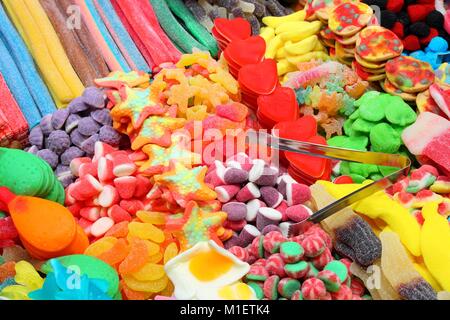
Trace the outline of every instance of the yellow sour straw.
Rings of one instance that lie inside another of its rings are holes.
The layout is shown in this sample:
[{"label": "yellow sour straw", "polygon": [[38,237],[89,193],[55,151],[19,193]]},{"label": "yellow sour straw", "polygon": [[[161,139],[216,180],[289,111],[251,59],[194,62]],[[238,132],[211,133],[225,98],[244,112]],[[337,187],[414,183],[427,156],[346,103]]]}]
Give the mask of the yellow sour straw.
[{"label": "yellow sour straw", "polygon": [[[58,108],[64,107],[73,99],[81,94],[84,88],[82,84],[71,65],[53,28],[38,1],[39,0],[4,0],[5,6],[14,24],[21,35],[35,60],[52,95]],[[46,17],[42,20],[42,13]]]}]

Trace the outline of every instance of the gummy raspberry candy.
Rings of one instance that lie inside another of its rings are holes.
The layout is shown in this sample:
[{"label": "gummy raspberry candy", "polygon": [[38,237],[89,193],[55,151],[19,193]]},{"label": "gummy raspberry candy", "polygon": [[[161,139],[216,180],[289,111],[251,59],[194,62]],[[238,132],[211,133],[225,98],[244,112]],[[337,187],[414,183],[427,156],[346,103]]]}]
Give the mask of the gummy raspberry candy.
[{"label": "gummy raspberry candy", "polygon": [[66,121],[70,114],[69,110],[67,108],[65,109],[60,109],[56,111],[52,114],[51,125],[52,123],[53,128],[58,130],[62,128],[63,128],[64,125]]},{"label": "gummy raspberry candy", "polygon": [[71,146],[71,142],[69,135],[64,131],[62,130],[56,130],[51,133],[47,139],[46,143],[46,147],[57,154],[60,155]]},{"label": "gummy raspberry candy", "polygon": [[85,154],[86,153],[78,148],[79,147],[72,146],[62,153],[61,158],[61,164],[66,166],[70,165],[70,163],[73,159],[83,157]]},{"label": "gummy raspberry candy", "polygon": [[84,141],[81,145],[81,149],[89,155],[93,155],[95,151],[95,144],[98,140],[99,142],[99,136],[98,134],[94,134]]},{"label": "gummy raspberry candy", "polygon": [[78,113],[86,110],[89,109],[89,106],[85,103],[83,98],[81,97],[77,97],[70,102],[67,108],[68,108],[69,112],[72,114]]},{"label": "gummy raspberry candy", "polygon": [[41,119],[40,126],[42,131],[44,135],[44,136],[48,136],[54,129],[51,122],[52,114],[51,116],[50,114],[45,116]]},{"label": "gummy raspberry candy", "polygon": [[44,150],[39,150],[36,155],[48,163],[52,168],[52,169],[56,169],[57,166],[59,161],[58,156],[57,154],[52,151],[48,149],[42,149]]},{"label": "gummy raspberry candy", "polygon": [[367,223],[359,216],[353,218],[343,226],[335,229],[336,239],[335,250],[341,255],[347,256],[361,265],[366,267],[374,263],[373,262],[381,257],[381,242]]},{"label": "gummy raspberry candy", "polygon": [[29,136],[29,140],[30,144],[35,146],[39,148],[42,148],[44,144],[44,136],[42,130],[40,126],[35,126],[30,132]]},{"label": "gummy raspberry candy", "polygon": [[95,110],[90,113],[91,117],[97,122],[103,125],[112,125],[112,119],[110,113],[111,112],[107,109],[98,109],[100,110]]},{"label": "gummy raspberry candy", "polygon": [[78,129],[80,133],[86,136],[90,136],[97,133],[99,131],[100,127],[100,126],[95,120],[90,117],[85,117],[80,120],[78,124]]},{"label": "gummy raspberry candy", "polygon": [[108,144],[114,147],[116,147],[120,144],[122,136],[115,129],[110,126],[109,126],[104,125],[100,130],[99,135],[99,140]]},{"label": "gummy raspberry candy", "polygon": [[101,89],[94,87],[87,87],[84,91],[81,98],[84,103],[92,107],[97,108],[104,108],[105,106],[105,97],[103,92]]}]

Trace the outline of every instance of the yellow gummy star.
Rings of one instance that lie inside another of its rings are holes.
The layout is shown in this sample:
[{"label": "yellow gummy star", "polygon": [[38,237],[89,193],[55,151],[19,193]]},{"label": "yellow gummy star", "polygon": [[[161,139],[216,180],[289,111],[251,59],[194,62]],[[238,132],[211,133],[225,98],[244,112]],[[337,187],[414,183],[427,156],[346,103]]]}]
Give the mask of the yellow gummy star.
[{"label": "yellow gummy star", "polygon": [[206,166],[201,166],[190,169],[186,168],[182,163],[173,160],[170,165],[170,170],[163,174],[154,176],[155,182],[156,183],[166,187],[171,191],[174,198],[180,206],[185,207],[186,203],[191,200],[205,201],[214,200],[217,196],[216,192],[211,189],[203,182],[206,174],[207,168]]}]

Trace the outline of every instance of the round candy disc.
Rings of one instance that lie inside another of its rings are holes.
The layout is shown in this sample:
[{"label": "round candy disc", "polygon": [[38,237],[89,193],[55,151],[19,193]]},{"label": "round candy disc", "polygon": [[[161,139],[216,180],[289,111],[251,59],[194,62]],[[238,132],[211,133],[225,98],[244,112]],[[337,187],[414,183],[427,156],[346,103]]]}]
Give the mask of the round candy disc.
[{"label": "round candy disc", "polygon": [[421,92],[427,89],[434,81],[434,71],[429,63],[407,56],[401,56],[386,62],[386,75],[390,82],[403,91],[409,93]]},{"label": "round candy disc", "polygon": [[356,42],[356,53],[362,58],[370,62],[377,62],[387,60],[399,56],[403,50],[403,45],[400,39],[391,31],[379,26],[371,26],[362,30],[359,34],[359,36]]},{"label": "round candy disc", "polygon": [[363,3],[343,3],[333,8],[330,14],[328,23],[331,30],[338,35],[343,36],[349,36],[355,34],[368,24],[372,16],[373,12],[372,8],[367,5]]}]

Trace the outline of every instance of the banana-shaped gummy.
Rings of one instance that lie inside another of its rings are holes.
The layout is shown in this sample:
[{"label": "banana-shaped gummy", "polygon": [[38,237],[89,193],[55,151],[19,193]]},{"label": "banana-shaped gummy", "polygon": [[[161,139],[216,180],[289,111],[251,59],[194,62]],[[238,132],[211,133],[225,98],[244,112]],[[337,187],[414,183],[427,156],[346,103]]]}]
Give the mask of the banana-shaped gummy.
[{"label": "banana-shaped gummy", "polygon": [[318,41],[318,39],[317,35],[313,35],[300,41],[289,45],[285,45],[284,47],[288,55],[301,55],[312,51],[316,45]]},{"label": "banana-shaped gummy", "polygon": [[317,34],[320,30],[323,24],[319,21],[314,21],[305,26],[304,28],[300,29],[293,30],[281,33],[280,36],[281,36],[283,41],[290,41],[297,42],[302,40],[312,35],[313,35]]},{"label": "banana-shaped gummy", "polygon": [[277,35],[282,33],[294,30],[301,30],[307,28],[310,24],[310,22],[304,21],[293,21],[291,22],[287,22],[280,25],[275,29],[275,32]]},{"label": "banana-shaped gummy", "polygon": [[424,221],[421,232],[421,247],[425,264],[430,272],[440,285],[445,291],[450,291],[450,228],[447,219],[438,213],[438,202],[433,202],[425,205],[422,210]]},{"label": "banana-shaped gummy", "polygon": [[306,15],[306,11],[302,10],[293,13],[289,15],[279,17],[271,16],[267,16],[262,19],[262,21],[265,25],[270,27],[275,28],[284,23],[294,21],[302,21],[305,19]]},{"label": "banana-shaped gummy", "polygon": [[313,59],[319,60],[317,59],[319,59],[323,61],[327,61],[331,59],[328,54],[325,53],[321,51],[312,51],[314,52],[309,52],[305,54],[301,55],[293,56],[286,56],[286,60],[287,60],[292,64],[297,64],[303,62],[307,62]]},{"label": "banana-shaped gummy", "polygon": [[289,72],[297,71],[299,69],[294,65],[290,63],[290,62],[285,59],[284,59],[277,61],[277,71],[279,76],[281,76]]},{"label": "banana-shaped gummy", "polygon": [[281,37],[281,35],[277,35],[270,40],[267,45],[266,48],[265,58],[269,59],[273,59],[275,56],[277,52],[283,45],[283,41]]},{"label": "banana-shaped gummy", "polygon": [[275,36],[275,32],[273,28],[269,27],[264,27],[260,29],[260,33],[259,36],[260,36],[265,40],[266,44]]}]

